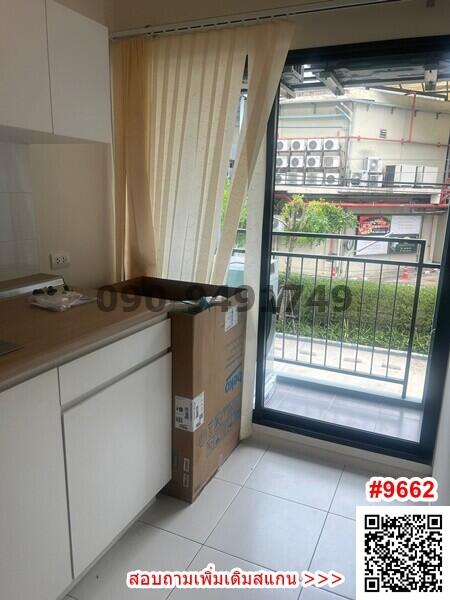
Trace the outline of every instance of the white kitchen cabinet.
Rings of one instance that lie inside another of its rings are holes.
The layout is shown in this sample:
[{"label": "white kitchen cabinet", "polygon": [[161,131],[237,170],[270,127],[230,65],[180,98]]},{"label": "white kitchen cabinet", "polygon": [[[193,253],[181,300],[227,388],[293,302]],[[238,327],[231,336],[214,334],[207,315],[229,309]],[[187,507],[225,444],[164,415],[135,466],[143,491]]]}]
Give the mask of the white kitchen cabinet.
[{"label": "white kitchen cabinet", "polygon": [[47,45],[45,0],[0,0],[0,126],[33,130],[43,132],[52,133],[52,124]]},{"label": "white kitchen cabinet", "polygon": [[111,142],[111,121],[108,31],[106,27],[79,14],[52,0],[47,0],[47,19],[50,78],[54,134],[98,142]]},{"label": "white kitchen cabinet", "polygon": [[61,422],[58,387],[57,370],[52,370],[0,394],[0,598],[10,600],[21,600],[28,598],[35,600],[52,600],[58,597],[71,583],[70,547]]},{"label": "white kitchen cabinet", "polygon": [[169,349],[171,342],[171,320],[165,317],[164,320],[142,330],[69,362],[59,367],[59,375],[61,402],[63,407],[69,403],[90,393],[111,381],[125,375]]},{"label": "white kitchen cabinet", "polygon": [[71,527],[74,572],[76,577],[104,550],[169,480],[171,476],[171,354],[168,353],[68,410],[64,414],[67,474]]}]

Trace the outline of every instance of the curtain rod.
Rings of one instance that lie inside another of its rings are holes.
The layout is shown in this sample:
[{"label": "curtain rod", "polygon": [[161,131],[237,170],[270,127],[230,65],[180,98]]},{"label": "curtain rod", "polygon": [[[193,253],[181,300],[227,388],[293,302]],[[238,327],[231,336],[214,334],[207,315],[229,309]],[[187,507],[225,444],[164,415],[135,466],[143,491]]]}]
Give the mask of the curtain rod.
[{"label": "curtain rod", "polygon": [[410,0],[317,0],[299,5],[294,5],[244,14],[226,16],[153,26],[149,25],[145,27],[115,32],[109,36],[113,40],[134,37],[166,35],[222,28],[232,26],[242,26],[295,17],[310,13],[314,13],[367,6],[396,3]]}]

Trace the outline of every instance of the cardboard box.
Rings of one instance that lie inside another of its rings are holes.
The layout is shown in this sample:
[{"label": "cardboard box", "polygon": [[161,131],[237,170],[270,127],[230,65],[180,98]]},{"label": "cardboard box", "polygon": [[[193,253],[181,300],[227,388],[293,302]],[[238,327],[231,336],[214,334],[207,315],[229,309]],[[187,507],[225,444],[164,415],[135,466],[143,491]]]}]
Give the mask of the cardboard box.
[{"label": "cardboard box", "polygon": [[115,290],[149,297],[170,299],[176,301],[195,300],[202,296],[226,296],[226,302],[198,312],[188,312],[188,306],[180,311],[180,306],[171,314],[172,324],[173,395],[172,448],[172,479],[164,491],[169,494],[187,501],[192,502],[238,444],[240,427],[243,371],[245,346],[246,306],[240,289],[197,284],[152,278],[142,277],[114,285]]}]

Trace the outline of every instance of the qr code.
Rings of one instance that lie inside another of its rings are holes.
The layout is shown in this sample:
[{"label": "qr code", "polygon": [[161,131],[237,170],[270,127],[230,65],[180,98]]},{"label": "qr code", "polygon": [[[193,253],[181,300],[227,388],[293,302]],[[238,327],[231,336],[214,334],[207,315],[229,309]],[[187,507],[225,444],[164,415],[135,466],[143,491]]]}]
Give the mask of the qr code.
[{"label": "qr code", "polygon": [[425,599],[450,598],[449,507],[399,506],[369,507],[357,507],[357,559],[356,563],[357,599],[376,599],[377,595],[385,597],[389,593],[394,593],[396,600],[402,598],[426,600]]}]

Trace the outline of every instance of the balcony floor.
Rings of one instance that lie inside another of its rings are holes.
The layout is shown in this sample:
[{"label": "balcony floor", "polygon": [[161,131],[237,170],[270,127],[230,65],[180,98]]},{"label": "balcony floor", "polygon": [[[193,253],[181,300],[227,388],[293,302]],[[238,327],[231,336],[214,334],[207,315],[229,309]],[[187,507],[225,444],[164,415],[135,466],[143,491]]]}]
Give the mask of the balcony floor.
[{"label": "balcony floor", "polygon": [[422,411],[420,410],[386,405],[387,403],[364,400],[352,396],[350,392],[337,390],[331,392],[304,385],[299,381],[291,383],[285,381],[277,380],[270,398],[265,404],[266,408],[346,426],[370,432],[378,433],[399,439],[418,442],[420,438],[422,419]]}]

